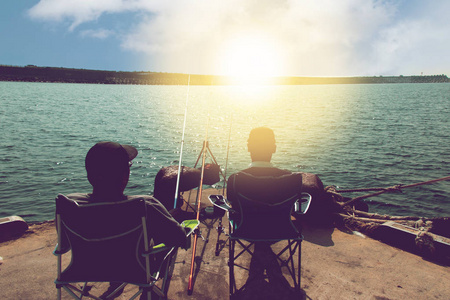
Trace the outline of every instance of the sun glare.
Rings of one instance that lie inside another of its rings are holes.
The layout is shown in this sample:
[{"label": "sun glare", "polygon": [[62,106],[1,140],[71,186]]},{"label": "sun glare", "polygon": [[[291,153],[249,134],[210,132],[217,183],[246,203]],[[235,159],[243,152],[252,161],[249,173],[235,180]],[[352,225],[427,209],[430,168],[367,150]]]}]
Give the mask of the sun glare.
[{"label": "sun glare", "polygon": [[253,34],[245,34],[233,38],[225,43],[219,59],[220,73],[228,76],[232,76],[236,84],[256,84],[267,83],[271,77],[280,76],[281,71],[283,64],[283,59],[281,54],[277,47],[276,41],[268,36]]}]

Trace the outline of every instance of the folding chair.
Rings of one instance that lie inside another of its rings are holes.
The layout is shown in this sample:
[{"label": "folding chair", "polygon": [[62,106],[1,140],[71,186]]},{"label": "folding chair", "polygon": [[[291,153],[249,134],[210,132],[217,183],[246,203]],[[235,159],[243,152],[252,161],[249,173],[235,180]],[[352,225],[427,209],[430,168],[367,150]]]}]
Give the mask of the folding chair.
[{"label": "folding chair", "polygon": [[[308,209],[312,198],[309,194],[301,192],[302,184],[302,176],[298,173],[289,174],[279,177],[258,177],[242,172],[230,176],[228,183],[227,196],[232,204],[233,208],[221,196],[213,195],[209,197],[213,204],[228,211],[229,223],[229,274],[230,294],[231,298],[247,287],[248,281],[240,286],[236,283],[235,272],[235,267],[251,271],[237,261],[244,253],[254,255],[255,243],[265,243],[272,244],[282,241],[287,241],[287,245],[275,254],[277,262],[282,268],[286,268],[294,285],[295,292],[300,294],[301,274],[301,243],[303,239],[301,229],[297,229],[292,222],[291,215],[295,214],[299,215],[304,214]],[[295,266],[294,258],[296,250],[298,256],[297,261],[299,265]]]},{"label": "folding chair", "polygon": [[[55,281],[58,299],[61,299],[61,289],[65,289],[74,299],[81,299],[85,297],[96,299],[102,299],[91,294],[89,282],[116,282],[123,283],[106,298],[111,299],[118,296],[127,284],[136,285],[139,290],[129,299],[134,299],[144,292],[147,292],[147,299],[151,299],[152,292],[162,298],[166,298],[173,267],[177,252],[177,247],[169,247],[162,244],[150,247],[151,238],[148,234],[146,222],[146,207],[144,199],[135,199],[127,201],[89,204],[83,204],[59,194],[56,199],[56,221],[58,240],[54,253],[57,257],[57,277]],[[198,220],[188,220],[185,224],[187,239],[187,248],[190,244],[190,234],[198,225]],[[71,250],[71,260],[68,266],[62,271],[62,256]],[[83,287],[78,287],[76,283],[84,283]],[[161,280],[160,288],[155,284]]]}]

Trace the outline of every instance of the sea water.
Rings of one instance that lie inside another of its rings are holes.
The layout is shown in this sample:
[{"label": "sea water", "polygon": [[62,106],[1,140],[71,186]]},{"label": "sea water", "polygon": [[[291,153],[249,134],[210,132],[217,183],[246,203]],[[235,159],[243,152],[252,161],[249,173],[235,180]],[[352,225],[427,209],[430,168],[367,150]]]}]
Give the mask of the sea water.
[{"label": "sea water", "polygon": [[[450,84],[315,85],[309,86],[189,86],[145,86],[0,82],[0,125],[2,136],[0,143],[0,216],[20,215],[30,222],[49,220],[54,216],[54,198],[58,193],[89,192],[91,188],[86,178],[84,159],[88,149],[98,141],[108,140],[135,146],[140,151],[131,170],[130,182],[125,192],[129,194],[153,194],[154,176],[162,166],[179,164],[184,115],[187,108],[182,164],[193,167],[202,149],[203,141],[207,139],[210,152],[228,175],[248,166],[250,158],[246,148],[246,140],[251,129],[260,126],[268,126],[276,132],[277,150],[272,160],[277,167],[318,174],[326,186],[334,185],[341,189],[381,187],[413,183],[450,176]],[[401,193],[391,193],[367,199],[371,211],[393,215],[450,216],[450,181],[442,181],[435,184],[406,189]],[[350,198],[362,194],[344,194]],[[220,189],[222,182],[214,186]]]}]

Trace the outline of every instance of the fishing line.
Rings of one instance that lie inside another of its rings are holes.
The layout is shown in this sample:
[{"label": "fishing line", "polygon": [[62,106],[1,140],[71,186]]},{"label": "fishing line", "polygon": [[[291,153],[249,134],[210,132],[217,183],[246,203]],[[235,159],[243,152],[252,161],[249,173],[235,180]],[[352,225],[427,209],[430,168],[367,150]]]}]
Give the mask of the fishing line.
[{"label": "fishing line", "polygon": [[228,165],[229,153],[231,137],[232,122],[233,120],[232,115],[230,118],[230,122],[228,140],[227,151],[225,167],[224,176],[224,183],[222,191],[222,195],[225,195],[225,190],[227,183],[227,176],[226,178]]},{"label": "fishing line", "polygon": [[174,209],[178,208],[177,207],[177,204],[179,191],[179,187],[181,175],[182,160],[184,143],[187,114],[189,97],[190,85],[190,73],[188,76],[188,80],[186,98],[183,127],[182,132],[182,136],[180,150],[179,164],[178,168],[177,177],[176,187],[174,201]]}]

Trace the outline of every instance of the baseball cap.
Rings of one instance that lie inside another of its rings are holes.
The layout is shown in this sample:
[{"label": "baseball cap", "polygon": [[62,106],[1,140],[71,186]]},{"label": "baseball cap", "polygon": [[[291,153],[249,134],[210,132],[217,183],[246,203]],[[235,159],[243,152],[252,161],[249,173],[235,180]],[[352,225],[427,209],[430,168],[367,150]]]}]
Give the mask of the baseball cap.
[{"label": "baseball cap", "polygon": [[114,142],[107,141],[103,141],[94,145],[88,152],[85,159],[85,166],[87,171],[93,173],[114,171],[121,170],[128,167],[128,163],[137,156],[138,152],[137,149],[132,146],[128,145],[122,145],[118,143]]}]

